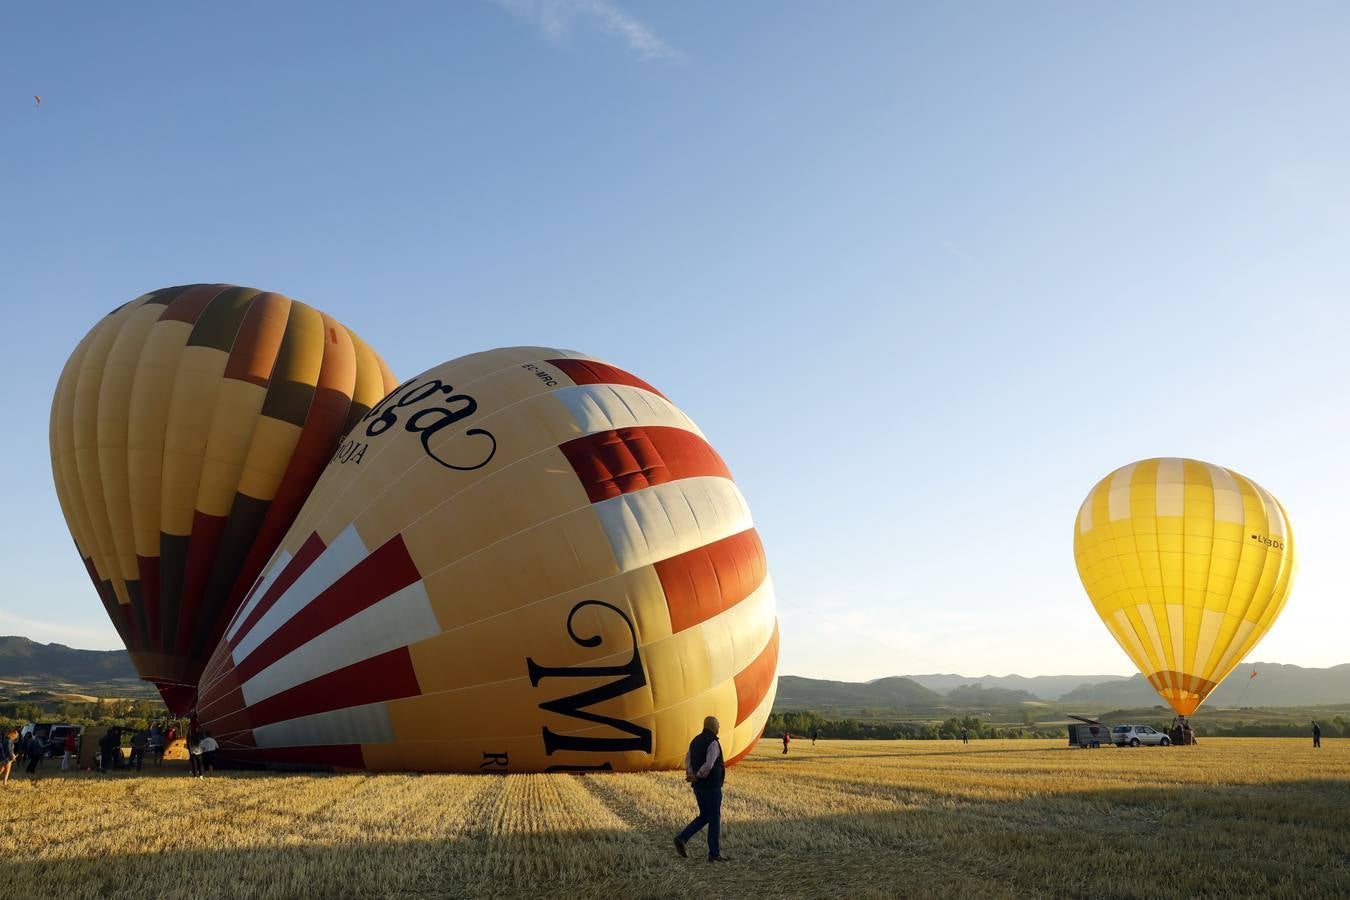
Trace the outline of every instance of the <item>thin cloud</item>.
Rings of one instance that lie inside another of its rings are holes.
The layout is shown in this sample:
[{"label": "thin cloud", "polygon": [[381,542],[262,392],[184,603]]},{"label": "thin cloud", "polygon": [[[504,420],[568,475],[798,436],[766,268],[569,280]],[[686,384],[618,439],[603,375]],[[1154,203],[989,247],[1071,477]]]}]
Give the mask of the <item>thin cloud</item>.
[{"label": "thin cloud", "polygon": [[608,0],[492,0],[496,4],[517,18],[534,26],[551,42],[560,44],[574,24],[580,23],[616,38],[623,42],[632,52],[645,59],[673,58],[679,55],[645,23],[624,11]]}]

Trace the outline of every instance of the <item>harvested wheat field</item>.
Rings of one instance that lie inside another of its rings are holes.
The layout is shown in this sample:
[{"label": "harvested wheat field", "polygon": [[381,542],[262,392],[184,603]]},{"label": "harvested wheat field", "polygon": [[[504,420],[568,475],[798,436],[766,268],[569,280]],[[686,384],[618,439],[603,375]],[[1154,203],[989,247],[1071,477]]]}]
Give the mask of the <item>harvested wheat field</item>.
[{"label": "harvested wheat field", "polygon": [[670,836],[692,816],[692,798],[679,773],[600,775],[342,775],[222,774],[196,781],[180,771],[139,775],[47,774],[34,783],[19,774],[5,792],[3,882],[28,897],[83,897],[688,896],[1163,896],[1167,895],[1350,896],[1350,744],[1331,743],[1318,752],[1301,740],[1211,739],[1196,747],[1078,750],[1050,741],[922,742],[796,742],[787,758],[769,741],[728,774],[722,838],[728,865],[708,865],[702,836],[690,842],[691,859],[676,858]]}]

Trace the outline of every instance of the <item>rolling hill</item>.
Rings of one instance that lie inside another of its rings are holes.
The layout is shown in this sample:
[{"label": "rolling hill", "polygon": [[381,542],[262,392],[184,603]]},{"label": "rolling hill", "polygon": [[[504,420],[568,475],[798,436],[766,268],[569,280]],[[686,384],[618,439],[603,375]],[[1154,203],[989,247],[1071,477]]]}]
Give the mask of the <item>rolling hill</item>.
[{"label": "rolling hill", "polygon": [[926,687],[944,694],[956,688],[978,683],[985,688],[997,688],[1016,691],[1025,691],[1037,699],[1045,701],[1054,701],[1073,690],[1083,686],[1128,680],[1129,676],[1117,675],[1072,675],[1024,676],[1019,675],[970,677],[956,674],[927,674],[906,676],[912,680]]},{"label": "rolling hill", "polygon": [[[861,683],[824,680],[781,675],[775,709],[851,710],[865,708],[880,710],[914,710],[1012,707],[1028,702],[1054,702],[1073,712],[1074,707],[1085,710],[1150,708],[1163,702],[1143,676],[1106,676],[1093,683],[1090,676],[1068,676],[969,678],[957,675],[892,677]],[[1242,666],[1213,692],[1205,704],[1208,709],[1237,706],[1274,708],[1332,705],[1350,703],[1350,663],[1323,669],[1266,663],[1255,663]],[[1012,685],[1033,683],[1037,690]],[[1259,674],[1254,679],[1249,676],[1254,669]]]},{"label": "rolling hill", "polygon": [[124,650],[101,651],[77,649],[60,644],[42,644],[21,636],[0,636],[0,682],[5,682],[9,693],[49,692],[59,694],[79,694],[99,696],[155,696],[154,687],[140,679]]}]

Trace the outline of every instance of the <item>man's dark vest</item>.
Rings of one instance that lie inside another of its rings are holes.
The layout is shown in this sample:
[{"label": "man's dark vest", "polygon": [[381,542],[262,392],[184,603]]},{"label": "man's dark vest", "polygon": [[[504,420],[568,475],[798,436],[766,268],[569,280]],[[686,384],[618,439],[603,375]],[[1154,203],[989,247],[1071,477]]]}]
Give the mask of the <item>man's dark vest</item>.
[{"label": "man's dark vest", "polygon": [[[701,769],[707,757],[709,747],[711,743],[717,741],[717,736],[706,730],[697,735],[691,742],[689,752],[692,767],[696,773]],[[707,777],[694,782],[695,788],[719,788],[723,785],[725,772],[723,754],[719,751],[715,762]]]}]

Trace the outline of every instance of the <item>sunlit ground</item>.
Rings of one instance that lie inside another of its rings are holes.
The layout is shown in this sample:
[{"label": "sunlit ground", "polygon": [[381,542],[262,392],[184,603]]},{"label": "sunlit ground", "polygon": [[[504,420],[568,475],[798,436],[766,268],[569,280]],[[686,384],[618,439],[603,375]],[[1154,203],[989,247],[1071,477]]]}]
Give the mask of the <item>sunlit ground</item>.
[{"label": "sunlit ground", "polygon": [[765,742],[727,777],[723,848],[731,863],[711,867],[701,836],[690,843],[690,860],[676,858],[670,838],[694,813],[692,798],[679,773],[586,776],[320,775],[219,774],[197,781],[179,767],[159,773],[61,776],[49,762],[38,780],[15,774],[4,793],[2,881],[24,897],[341,897],[525,895],[536,896],[1095,896],[1350,896],[1350,742],[1327,741],[1321,751],[1300,740],[1210,738],[1197,747],[1076,750],[1059,741],[893,742],[796,741],[785,758],[778,743]]}]

